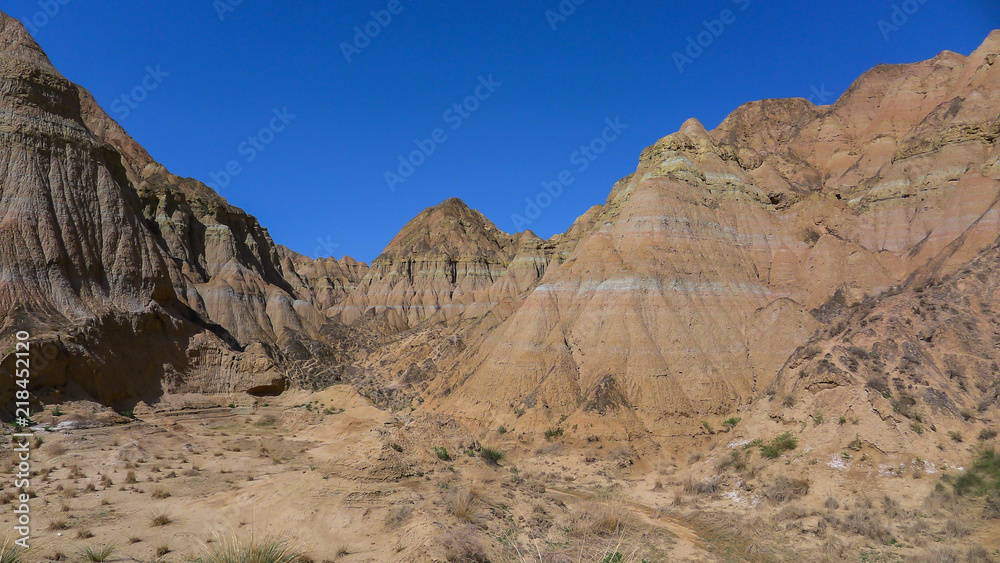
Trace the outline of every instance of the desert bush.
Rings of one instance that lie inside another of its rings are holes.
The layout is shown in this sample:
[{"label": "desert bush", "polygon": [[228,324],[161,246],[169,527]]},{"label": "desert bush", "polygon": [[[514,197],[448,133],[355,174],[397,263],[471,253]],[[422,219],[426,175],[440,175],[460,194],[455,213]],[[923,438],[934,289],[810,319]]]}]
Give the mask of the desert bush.
[{"label": "desert bush", "polygon": [[760,451],[763,456],[769,459],[774,459],[778,457],[786,451],[794,450],[798,444],[797,439],[790,433],[786,432],[775,438],[769,444],[760,444]]},{"label": "desert bush", "polygon": [[86,547],[82,549],[81,555],[84,560],[93,563],[101,563],[110,561],[112,556],[116,549],[115,544],[108,544],[100,547]]},{"label": "desert bush", "polygon": [[869,378],[866,383],[867,387],[876,391],[884,397],[889,398],[891,395],[891,389],[886,378],[880,375],[876,375]]},{"label": "desert bush", "polygon": [[400,505],[391,509],[386,519],[386,525],[391,528],[399,527],[407,521],[411,515],[413,511],[412,507],[408,505]]},{"label": "desert bush", "polygon": [[15,544],[9,535],[0,542],[0,563],[26,563],[29,551]]},{"label": "desert bush", "polygon": [[974,545],[967,551],[966,560],[969,563],[996,563],[996,559],[992,557],[991,553],[985,548],[979,545]]},{"label": "desert bush", "polygon": [[714,494],[720,489],[720,481],[716,479],[697,480],[690,476],[684,483],[682,487],[684,492],[690,494],[697,494],[701,495],[708,494]]},{"label": "desert bush", "polygon": [[997,431],[992,429],[984,429],[979,433],[978,438],[981,441],[985,441],[993,439],[997,436]]},{"label": "desert bush", "polygon": [[446,560],[451,563],[491,563],[492,559],[477,536],[474,528],[466,527],[453,530],[446,535],[441,541],[446,555]]},{"label": "desert bush", "polygon": [[1000,497],[996,496],[988,496],[985,501],[983,516],[988,519],[1000,519]]},{"label": "desert bush", "polygon": [[967,471],[956,479],[953,486],[956,494],[976,496],[983,495],[1000,495],[1000,456],[991,448],[983,451]]},{"label": "desert bush", "polygon": [[134,470],[129,470],[126,475],[124,483],[127,484],[136,484],[138,481]]},{"label": "desert bush", "polygon": [[630,525],[632,521],[629,512],[620,506],[611,504],[593,502],[583,504],[580,509],[573,517],[572,530],[578,535],[587,537],[591,536],[604,537],[621,536]]},{"label": "desert bush", "polygon": [[219,538],[209,546],[204,546],[202,555],[194,559],[194,563],[305,563],[310,560],[293,548],[289,542],[268,537],[256,541],[252,539],[248,540],[234,535],[227,538]]},{"label": "desert bush", "polygon": [[151,495],[153,499],[165,499],[171,496],[170,492],[164,488],[160,487],[154,489]]},{"label": "desert bush", "polygon": [[959,443],[963,442],[963,437],[961,433],[957,431],[948,431],[948,436],[954,441]]},{"label": "desert bush", "polygon": [[445,447],[434,447],[435,454],[440,460],[445,461],[449,461],[452,459],[449,453]]},{"label": "desert bush", "polygon": [[742,418],[736,417],[731,417],[723,422],[723,425],[728,428],[731,429],[738,425]]},{"label": "desert bush", "polygon": [[732,468],[739,472],[746,472],[749,468],[749,461],[743,450],[737,449],[731,449],[728,456],[723,456],[717,464],[716,467],[718,471],[723,472],[730,468]]},{"label": "desert bush", "polygon": [[945,531],[949,537],[956,538],[962,538],[968,535],[971,531],[968,523],[962,519],[956,516],[948,518],[945,525]]},{"label": "desert bush", "polygon": [[810,486],[809,481],[804,479],[790,479],[783,476],[779,476],[766,487],[763,491],[764,496],[769,500],[775,503],[783,503],[800,498],[808,494]]},{"label": "desert bush", "polygon": [[878,514],[870,510],[860,507],[852,510],[844,519],[841,525],[844,530],[851,533],[865,537],[871,540],[886,544],[890,543],[893,539],[891,532],[884,524]]},{"label": "desert bush", "polygon": [[58,518],[50,521],[48,529],[54,531],[61,531],[69,529],[70,526],[68,520],[64,518]]},{"label": "desert bush", "polygon": [[461,489],[452,492],[447,495],[445,499],[446,506],[451,514],[460,520],[471,523],[478,522],[478,512],[479,502],[475,495],[468,489]]},{"label": "desert bush", "polygon": [[150,522],[152,526],[157,527],[165,526],[171,524],[173,521],[172,517],[166,512],[162,511],[152,513],[150,518]]},{"label": "desert bush", "polygon": [[706,431],[707,432],[711,435],[712,435],[716,434],[714,429],[710,423],[706,421],[701,421],[701,424]]},{"label": "desert bush", "polygon": [[544,435],[546,439],[550,439],[563,436],[564,431],[560,426],[555,428],[551,428],[544,431]]},{"label": "desert bush", "polygon": [[483,446],[479,453],[480,457],[489,464],[494,465],[498,465],[501,460],[503,459],[505,454],[501,450],[494,448]]}]

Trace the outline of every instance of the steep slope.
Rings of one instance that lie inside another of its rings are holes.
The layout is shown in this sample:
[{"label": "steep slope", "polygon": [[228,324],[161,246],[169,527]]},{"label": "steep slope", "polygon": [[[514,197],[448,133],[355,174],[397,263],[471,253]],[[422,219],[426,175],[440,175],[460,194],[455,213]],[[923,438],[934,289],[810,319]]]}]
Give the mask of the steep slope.
[{"label": "steep slope", "polygon": [[[29,330],[40,354],[35,357],[33,384],[49,393],[81,392],[107,403],[130,406],[140,399],[155,403],[164,393],[280,392],[292,380],[324,380],[339,364],[334,351],[319,338],[328,320],[298,294],[285,277],[278,250],[256,220],[230,205],[202,184],[170,175],[98,107],[89,93],[61,77],[19,22],[0,13],[0,121],[2,181],[0,188],[0,311],[2,342],[8,351],[15,331]],[[9,370],[14,358],[6,355],[1,364]]]},{"label": "steep slope", "polygon": [[515,235],[504,233],[481,214],[457,199],[450,199],[421,213],[407,224],[373,263],[371,269],[346,300],[328,309],[327,313],[349,325],[372,315],[401,331],[427,322],[431,324],[484,315],[503,300],[518,297],[538,280],[552,261],[558,261],[565,252],[566,243],[542,240],[529,231]]},{"label": "steep slope", "polygon": [[510,315],[452,357],[438,359],[440,377],[428,386],[433,408],[464,413],[471,420],[511,419],[522,410],[541,421],[576,415],[580,422],[593,420],[590,413],[613,410],[656,434],[675,434],[699,426],[699,414],[736,412],[770,384],[787,357],[828,320],[821,306],[839,293],[850,303],[884,291],[912,277],[953,272],[997,238],[998,150],[996,130],[1000,109],[1000,32],[995,32],[969,58],[947,52],[928,62],[877,68],[865,75],[833,106],[815,107],[801,99],[745,104],[711,133],[694,120],[643,152],[637,172],[617,184],[593,225],[564,264],[550,269]]}]

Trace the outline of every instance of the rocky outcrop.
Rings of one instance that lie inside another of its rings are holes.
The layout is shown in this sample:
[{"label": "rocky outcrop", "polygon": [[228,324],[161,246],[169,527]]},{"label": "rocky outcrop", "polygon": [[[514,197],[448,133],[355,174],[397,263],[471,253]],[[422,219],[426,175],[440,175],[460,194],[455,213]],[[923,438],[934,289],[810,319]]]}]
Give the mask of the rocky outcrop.
[{"label": "rocky outcrop", "polygon": [[375,315],[400,331],[425,323],[431,324],[483,316],[503,300],[517,298],[535,283],[553,260],[559,261],[561,247],[553,241],[544,241],[530,232],[511,235],[503,232],[481,214],[457,199],[450,199],[421,213],[407,224],[373,263],[371,268],[348,298],[326,311],[347,325]]},{"label": "rocky outcrop", "polygon": [[865,75],[833,106],[816,107],[803,100],[771,100],[744,105],[710,133],[694,119],[643,152],[637,172],[618,184],[564,264],[551,268],[507,316],[452,358],[438,360],[441,375],[427,386],[439,410],[464,412],[472,420],[490,420],[524,411],[545,421],[557,416],[586,416],[586,405],[613,381],[627,405],[654,434],[673,433],[698,425],[698,415],[732,413],[750,404],[761,390],[769,387],[787,358],[830,319],[822,314],[823,305],[838,295],[849,305],[913,279],[949,276],[997,239],[998,145],[994,132],[1000,109],[1000,32],[996,32],[969,58],[948,52],[924,63],[877,68]]},{"label": "rocky outcrop", "polygon": [[[35,359],[35,383],[53,389],[72,388],[106,403],[127,405],[141,399],[149,402],[174,389],[201,392],[279,392],[289,378],[310,379],[318,357],[329,360],[334,353],[320,335],[328,320],[288,282],[278,249],[256,220],[230,205],[203,184],[169,174],[98,107],[89,93],[61,77],[19,22],[0,13],[0,165],[5,173],[0,178],[0,336],[7,351],[15,331],[28,329],[47,357]],[[321,368],[329,378],[330,365]]]}]

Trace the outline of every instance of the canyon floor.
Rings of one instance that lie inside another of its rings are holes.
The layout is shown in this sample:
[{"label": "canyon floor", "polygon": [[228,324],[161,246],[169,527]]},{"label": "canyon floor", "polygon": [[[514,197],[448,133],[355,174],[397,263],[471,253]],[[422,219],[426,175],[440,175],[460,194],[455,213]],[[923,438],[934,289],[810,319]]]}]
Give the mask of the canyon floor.
[{"label": "canyon floor", "polygon": [[[820,444],[799,443],[768,460],[749,439],[755,429],[724,423],[708,437],[692,438],[688,454],[637,457],[630,444],[610,442],[581,428],[499,428],[485,437],[472,435],[455,419],[379,410],[350,386],[337,386],[318,393],[294,391],[275,398],[222,406],[204,397],[179,397],[158,410],[139,409],[128,418],[91,402],[70,402],[39,416],[36,434],[33,561],[86,561],[84,550],[114,546],[110,561],[193,561],[232,539],[281,539],[313,561],[650,561],[989,561],[997,559],[1000,537],[998,506],[952,494],[945,469],[928,464],[865,463],[868,453],[859,449],[838,459],[818,452]],[[851,431],[851,421],[821,420],[811,424],[840,426],[840,433]],[[11,510],[4,510],[3,525],[12,525]],[[991,437],[971,446],[996,444]],[[489,452],[503,453],[495,463]]]}]

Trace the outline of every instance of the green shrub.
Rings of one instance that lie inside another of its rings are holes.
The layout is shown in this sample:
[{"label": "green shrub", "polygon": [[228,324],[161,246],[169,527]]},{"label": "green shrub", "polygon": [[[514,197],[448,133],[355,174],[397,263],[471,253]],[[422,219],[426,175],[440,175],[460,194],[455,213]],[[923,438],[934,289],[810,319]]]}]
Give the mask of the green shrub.
[{"label": "green shrub", "polygon": [[778,457],[783,453],[797,448],[798,443],[797,439],[790,433],[786,432],[775,438],[769,444],[760,444],[760,450],[762,455],[769,459],[774,459]]},{"label": "green shrub", "polygon": [[506,430],[505,426],[500,426],[499,428],[498,426],[497,432],[499,435],[503,435],[507,433],[507,428]]},{"label": "green shrub", "polygon": [[0,544],[0,563],[27,563],[28,550],[14,544],[13,540],[8,535]]},{"label": "green shrub", "polygon": [[741,419],[738,417],[731,417],[723,422],[723,425],[731,429],[733,428],[739,423]]},{"label": "green shrub", "polygon": [[701,423],[702,425],[709,434],[715,434],[715,432],[713,428],[710,423],[706,421],[702,421]]},{"label": "green shrub", "polygon": [[403,448],[400,444],[396,443],[392,443],[391,442],[390,447],[397,452],[401,453],[403,452]]},{"label": "green shrub", "polygon": [[563,436],[564,432],[560,426],[556,428],[552,428],[545,430],[544,435],[546,439],[550,439]]},{"label": "green shrub", "polygon": [[997,435],[997,431],[992,429],[983,429],[979,434],[978,439],[981,441],[986,441],[995,438]]},{"label": "green shrub", "polygon": [[81,553],[84,560],[93,563],[101,563],[109,561],[116,549],[115,544],[109,544],[98,548],[84,547]]},{"label": "green shrub", "polygon": [[434,447],[434,451],[437,457],[441,460],[445,461],[449,461],[452,459],[450,455],[445,447]]},{"label": "green shrub", "polygon": [[52,412],[52,416],[56,416],[56,417],[60,416],[64,414],[60,407],[60,406],[57,405],[53,410]]},{"label": "green shrub", "polygon": [[234,537],[215,542],[210,546],[205,546],[203,556],[194,559],[195,563],[304,563],[310,560],[292,548],[288,542],[267,538],[260,541],[247,541]]},{"label": "green shrub", "polygon": [[489,464],[494,465],[498,465],[505,455],[501,450],[484,446],[481,449],[479,454],[481,458]]},{"label": "green shrub", "polygon": [[982,451],[970,469],[956,479],[953,486],[956,494],[973,496],[988,495],[995,496],[1000,495],[1000,455],[993,448]]}]

